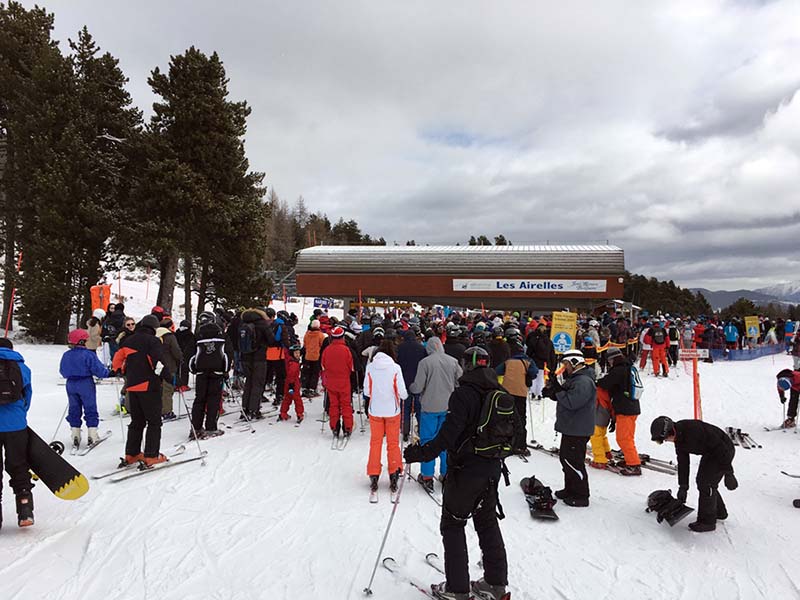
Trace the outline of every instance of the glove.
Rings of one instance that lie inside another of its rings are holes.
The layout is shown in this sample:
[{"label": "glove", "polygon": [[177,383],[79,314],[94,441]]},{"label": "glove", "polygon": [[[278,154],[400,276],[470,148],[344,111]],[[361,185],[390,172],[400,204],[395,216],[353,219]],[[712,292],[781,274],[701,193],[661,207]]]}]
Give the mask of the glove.
[{"label": "glove", "polygon": [[785,395],[781,390],[780,395],[779,393],[781,403],[784,404],[786,403],[786,397]]},{"label": "glove", "polygon": [[412,444],[406,447],[403,454],[406,463],[410,463],[423,462],[423,453],[422,448],[417,442],[416,444]]},{"label": "glove", "polygon": [[542,396],[554,400],[556,400],[555,392],[552,387],[547,386],[543,389],[541,393]]},{"label": "glove", "polygon": [[679,486],[679,487],[676,498],[681,503],[685,503],[687,498],[688,488],[688,486]]},{"label": "glove", "polygon": [[615,431],[616,427],[616,420],[615,418],[611,418],[608,428],[608,432],[612,433]]},{"label": "glove", "polygon": [[553,392],[563,391],[564,389],[563,385],[559,382],[557,378],[553,378],[549,380],[548,387],[549,387],[555,391]]},{"label": "glove", "polygon": [[724,479],[724,483],[726,488],[731,491],[736,490],[738,486],[738,482],[733,472],[725,473]]},{"label": "glove", "polygon": [[163,381],[167,383],[172,383],[173,381],[173,377],[171,373],[168,368],[164,367],[161,370],[160,376],[162,380]]}]

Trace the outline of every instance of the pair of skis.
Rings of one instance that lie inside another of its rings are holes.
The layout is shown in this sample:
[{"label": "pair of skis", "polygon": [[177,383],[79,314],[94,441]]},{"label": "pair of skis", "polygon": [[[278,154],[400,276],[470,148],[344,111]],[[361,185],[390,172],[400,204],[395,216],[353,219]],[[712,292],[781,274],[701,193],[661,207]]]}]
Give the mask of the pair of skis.
[{"label": "pair of skis", "polygon": [[73,444],[70,450],[70,455],[77,456],[85,456],[104,441],[112,435],[112,431],[107,431],[92,443],[87,445],[84,449],[80,449],[79,445]]},{"label": "pair of skis", "polygon": [[[409,585],[424,595],[433,600],[440,600],[441,597],[435,594],[431,589],[430,585],[426,586],[415,579],[392,557],[385,557],[381,563],[386,570],[393,574],[396,579]],[[441,560],[436,553],[428,553],[425,557],[425,562],[432,568],[441,575],[445,575],[445,570]],[[372,591],[368,588],[363,591],[368,595],[372,595]]]},{"label": "pair of skis", "polygon": [[168,455],[168,461],[149,467],[145,466],[145,462],[139,462],[131,464],[124,464],[124,458],[118,469],[90,477],[96,480],[108,478],[111,483],[117,483],[138,476],[168,468],[204,459],[208,455],[207,451],[202,451],[199,456],[184,458],[175,458],[186,452],[186,447],[181,445]]},{"label": "pair of skis", "polygon": [[763,448],[762,446],[755,441],[750,435],[749,433],[743,433],[740,428],[726,427],[726,432],[735,446],[740,446],[745,449]]},{"label": "pair of skis", "polygon": [[333,433],[332,436],[331,446],[331,450],[343,451],[347,446],[352,435],[337,434]]}]

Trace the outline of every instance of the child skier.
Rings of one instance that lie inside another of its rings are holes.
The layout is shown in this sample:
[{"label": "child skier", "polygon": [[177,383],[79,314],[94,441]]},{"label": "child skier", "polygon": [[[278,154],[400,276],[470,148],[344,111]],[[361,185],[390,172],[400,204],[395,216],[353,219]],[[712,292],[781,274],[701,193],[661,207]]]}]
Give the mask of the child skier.
[{"label": "child skier", "polygon": [[800,371],[797,370],[783,369],[776,375],[777,379],[777,387],[781,403],[786,403],[786,398],[785,393],[789,390],[789,403],[787,417],[782,426],[787,429],[795,427],[798,407],[798,400],[800,400]]},{"label": "child skier", "polygon": [[73,446],[76,450],[80,445],[81,437],[82,413],[88,429],[87,441],[90,447],[100,440],[97,429],[99,422],[96,399],[96,391],[94,377],[105,378],[109,376],[109,371],[100,361],[95,352],[85,347],[89,336],[88,331],[81,329],[77,329],[70,332],[68,336],[68,343],[70,347],[62,356],[60,364],[60,370],[61,376],[67,379],[66,386],[69,405],[67,420],[71,428],[71,437]]},{"label": "child skier", "polygon": [[[16,504],[18,519],[18,526],[23,527],[34,525],[32,487],[27,459],[28,434],[27,427],[27,413],[30,406],[32,394],[30,369],[24,364],[24,359],[19,353],[14,351],[12,342],[6,338],[0,338],[0,466],[5,460],[5,468],[10,477],[10,484],[16,496]],[[2,478],[0,474],[0,499],[2,496]],[[2,524],[2,513],[0,509],[0,527]]]},{"label": "child skier", "polygon": [[290,355],[286,362],[286,380],[284,386],[284,393],[282,402],[280,408],[279,421],[288,420],[289,418],[288,411],[293,401],[294,403],[298,424],[302,422],[304,417],[304,408],[301,394],[300,369],[301,347],[298,345],[294,345],[289,348]]}]

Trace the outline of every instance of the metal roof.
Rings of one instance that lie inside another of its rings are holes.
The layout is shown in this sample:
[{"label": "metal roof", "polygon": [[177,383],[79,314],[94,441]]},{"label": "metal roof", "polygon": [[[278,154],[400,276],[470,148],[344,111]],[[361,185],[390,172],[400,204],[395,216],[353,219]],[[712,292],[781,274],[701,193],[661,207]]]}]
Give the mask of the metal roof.
[{"label": "metal roof", "polygon": [[624,253],[621,248],[609,245],[530,245],[526,246],[316,246],[299,251],[297,255],[296,273],[380,273],[384,274],[401,273],[430,274],[543,275],[571,274],[615,276],[624,274]]}]

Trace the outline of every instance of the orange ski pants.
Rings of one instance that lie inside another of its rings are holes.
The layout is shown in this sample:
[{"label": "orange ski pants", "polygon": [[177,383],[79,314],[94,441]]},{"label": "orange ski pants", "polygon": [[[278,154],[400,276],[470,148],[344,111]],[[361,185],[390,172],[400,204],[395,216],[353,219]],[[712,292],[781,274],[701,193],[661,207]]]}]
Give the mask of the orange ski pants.
[{"label": "orange ski pants", "polygon": [[623,452],[626,465],[632,466],[636,466],[641,464],[638,452],[636,448],[634,438],[636,426],[636,422],[638,415],[616,415],[616,439],[618,444]]},{"label": "orange ski pants", "polygon": [[660,347],[654,347],[652,351],[652,361],[653,365],[654,373],[658,374],[660,371],[660,367],[664,366],[663,367],[663,371],[665,375],[669,373],[669,369],[666,354],[666,348]]},{"label": "orange ski pants", "polygon": [[400,427],[402,414],[391,417],[377,417],[370,415],[369,419],[370,425],[370,445],[367,472],[367,476],[380,475],[382,470],[381,453],[384,437],[386,438],[387,448],[388,470],[389,474],[402,470],[402,459],[400,445]]}]

